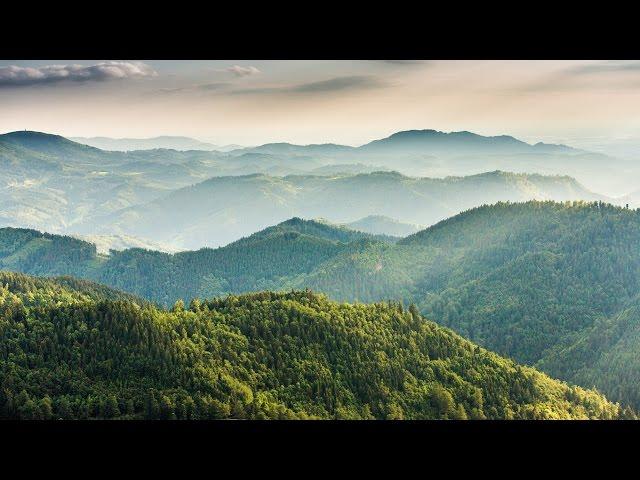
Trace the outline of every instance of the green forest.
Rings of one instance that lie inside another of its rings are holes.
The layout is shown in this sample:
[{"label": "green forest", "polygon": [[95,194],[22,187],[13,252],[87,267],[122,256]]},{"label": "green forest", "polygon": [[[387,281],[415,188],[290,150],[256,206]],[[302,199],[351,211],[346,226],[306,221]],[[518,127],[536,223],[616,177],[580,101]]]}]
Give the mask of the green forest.
[{"label": "green forest", "polygon": [[635,418],[631,410],[609,402],[599,393],[559,382],[533,369],[499,356],[422,317],[414,306],[405,307],[396,301],[367,304],[338,303],[311,291],[265,292],[191,301],[188,306],[180,300],[170,309],[163,309],[141,299],[88,282],[70,279],[44,279],[7,272],[0,274],[0,416],[4,418],[37,419],[527,419],[602,419]]},{"label": "green forest", "polygon": [[637,362],[640,287],[640,211],[612,206],[601,202],[569,202],[533,201],[524,203],[504,202],[469,210],[401,240],[370,235],[313,221],[295,218],[221,248],[169,254],[135,248],[100,256],[92,244],[76,239],[21,229],[0,228],[0,269],[45,276],[70,275],[91,280],[134,294],[167,309],[180,299],[187,304],[192,300],[263,291],[313,290],[337,301],[360,302],[394,301],[405,306],[415,304],[422,315],[503,356],[544,371],[555,378],[604,392],[611,400],[640,409],[640,366]]}]

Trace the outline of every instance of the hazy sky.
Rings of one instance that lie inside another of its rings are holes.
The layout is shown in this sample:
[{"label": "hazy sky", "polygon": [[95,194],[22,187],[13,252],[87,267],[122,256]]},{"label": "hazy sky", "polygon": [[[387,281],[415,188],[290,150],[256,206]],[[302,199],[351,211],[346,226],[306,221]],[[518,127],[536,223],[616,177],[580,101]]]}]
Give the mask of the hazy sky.
[{"label": "hazy sky", "polygon": [[252,145],[281,140],[302,144],[331,142],[358,145],[405,129],[467,130],[486,135],[509,134],[528,141],[563,142],[582,147],[609,139],[640,139],[640,61],[146,61],[87,61],[63,60],[55,61],[0,61],[0,132],[27,129],[73,136],[149,137],[160,135],[185,135],[220,144]]}]

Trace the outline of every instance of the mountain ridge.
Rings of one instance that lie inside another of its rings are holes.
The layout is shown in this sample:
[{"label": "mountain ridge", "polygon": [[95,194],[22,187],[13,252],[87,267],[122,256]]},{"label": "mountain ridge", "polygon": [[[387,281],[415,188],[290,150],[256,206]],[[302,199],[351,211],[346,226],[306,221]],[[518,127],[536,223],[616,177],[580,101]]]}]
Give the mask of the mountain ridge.
[{"label": "mountain ridge", "polygon": [[459,131],[445,132],[432,129],[423,129],[421,130],[408,130],[396,132],[386,137],[368,142],[358,146],[341,145],[332,143],[316,144],[298,144],[286,142],[267,143],[259,146],[240,149],[230,153],[237,153],[249,151],[276,153],[287,151],[312,152],[329,154],[334,153],[370,151],[381,146],[396,144],[400,142],[418,143],[422,147],[428,147],[432,144],[453,143],[457,141],[470,142],[476,147],[492,145],[499,148],[514,147],[524,150],[547,151],[581,151],[570,146],[559,144],[548,144],[541,142],[530,144],[508,135],[485,136],[466,131]]}]

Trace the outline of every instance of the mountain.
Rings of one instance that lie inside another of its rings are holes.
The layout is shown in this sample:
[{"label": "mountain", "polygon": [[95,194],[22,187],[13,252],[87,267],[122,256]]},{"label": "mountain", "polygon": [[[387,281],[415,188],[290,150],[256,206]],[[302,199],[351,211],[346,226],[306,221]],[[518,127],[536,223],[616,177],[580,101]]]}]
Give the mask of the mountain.
[{"label": "mountain", "polygon": [[385,241],[394,241],[395,239],[383,234],[375,234],[354,229],[346,226],[331,224],[330,222],[319,220],[305,220],[298,217],[294,217],[279,224],[265,229],[233,243],[232,245],[242,245],[254,243],[256,241],[267,239],[287,233],[292,233],[309,235],[331,241],[346,243],[358,240],[367,239]]},{"label": "mountain", "polygon": [[108,211],[152,199],[167,187],[152,180],[115,171],[123,169],[128,162],[136,160],[118,152],[107,152],[71,141],[59,136],[33,132],[14,132],[0,136],[0,162],[3,172],[0,182],[0,217],[4,224],[19,226],[35,226],[53,231],[62,231],[70,225],[95,211]]},{"label": "mountain", "polygon": [[[394,161],[400,164],[397,168],[413,175],[425,176],[466,175],[493,170],[505,170],[518,173],[535,173],[547,175],[570,175],[589,188],[610,196],[617,196],[630,190],[640,179],[640,172],[634,162],[605,155],[572,148],[567,146],[541,143],[529,144],[508,135],[488,137],[468,132],[442,132],[434,130],[413,130],[400,132],[389,137],[371,142],[358,148],[359,152],[370,156],[371,160],[392,156],[384,165]],[[411,162],[418,162],[414,168],[410,167]]]},{"label": "mountain", "polygon": [[230,152],[231,155],[249,152],[276,153],[282,156],[309,156],[329,163],[325,168],[334,173],[350,171],[344,168],[340,170],[332,169],[331,164],[377,166],[379,170],[394,170],[410,176],[429,177],[464,176],[499,170],[521,173],[534,173],[546,175],[568,175],[575,178],[590,189],[612,197],[621,196],[634,189],[640,180],[640,169],[632,159],[611,157],[603,153],[586,151],[565,145],[541,143],[530,144],[508,135],[492,136],[483,136],[468,131],[448,132],[427,129],[402,131],[357,147],[334,145],[313,145],[271,144]]},{"label": "mountain", "polygon": [[[530,145],[508,137],[483,137],[471,134],[444,134],[435,131],[398,133],[373,145],[396,145],[397,149],[389,147],[350,147],[331,144],[302,146],[276,144],[228,152],[160,149],[127,151],[107,151],[80,144],[56,135],[22,131],[0,135],[0,223],[7,226],[32,228],[61,234],[135,237],[145,242],[157,242],[175,250],[208,246],[219,246],[294,216],[309,218],[325,217],[336,223],[349,223],[370,215],[388,216],[404,223],[428,225],[477,205],[501,200],[552,199],[606,199],[590,193],[595,186],[618,197],[636,188],[639,175],[635,164],[561,146]],[[235,205],[232,191],[223,186],[226,195],[212,195],[221,206],[214,213],[203,203],[202,216],[181,225],[181,233],[169,231],[164,238],[156,238],[157,230],[147,225],[133,226],[139,213],[151,208],[150,201],[162,201],[180,189],[201,189],[193,186],[213,178],[256,175],[283,177],[284,193],[269,197],[273,185],[261,187],[260,183],[274,183],[269,180],[252,180],[257,192],[250,192],[250,182],[237,179],[229,182],[246,183],[242,188],[250,197]],[[510,179],[502,192],[480,193],[483,175],[496,178],[504,170],[520,172],[534,184],[530,172],[542,174],[573,173],[578,181],[573,195],[537,192],[537,187]],[[428,201],[416,181],[396,181],[398,189],[403,182],[410,190],[404,194],[393,192],[394,201],[386,209],[381,199],[394,177],[393,171],[402,172],[400,177],[415,176],[434,179],[426,194],[433,199],[425,209],[421,205]],[[426,153],[423,147],[411,154],[411,145],[423,145],[425,137],[454,139],[453,145],[468,144],[449,155]],[[461,200],[451,199],[450,192],[465,187],[461,180],[457,188],[450,184],[461,175],[472,178],[469,190],[460,193]],[[261,212],[273,199],[275,204],[272,212],[252,218],[251,211]],[[348,192],[348,184],[367,191],[366,198],[353,198],[358,192]],[[493,144],[517,146],[518,153],[505,153],[505,146],[491,152]],[[323,208],[326,196],[335,193],[339,203],[332,201]],[[416,196],[419,210],[405,207]],[[380,208],[365,208],[363,202],[372,202]],[[262,204],[249,206],[253,197]],[[295,199],[298,190],[305,203]],[[327,177],[323,183],[311,177]],[[346,191],[334,192],[341,184]],[[223,228],[212,229],[217,222]]]},{"label": "mountain", "polygon": [[542,152],[550,153],[561,152],[565,153],[575,150],[563,145],[554,145],[539,143],[535,145],[531,145],[507,135],[488,137],[466,131],[446,133],[434,130],[411,130],[396,133],[386,138],[373,141],[358,148],[362,151],[371,152],[415,153],[436,155],[493,153],[491,154]]},{"label": "mountain", "polygon": [[238,168],[233,161],[225,161],[219,152],[180,152],[173,150],[154,150],[134,152],[109,152],[77,143],[56,135],[23,131],[0,135],[0,164],[3,174],[0,178],[0,220],[4,225],[37,228],[53,232],[70,233],[74,224],[137,204],[147,202],[171,190],[200,182],[216,174],[234,173],[238,170],[246,173],[246,169]]},{"label": "mountain", "polygon": [[372,215],[388,216],[404,223],[430,225],[470,208],[499,201],[520,201],[532,199],[575,200],[595,200],[605,198],[587,190],[570,177],[548,177],[537,175],[514,174],[499,171],[466,177],[450,177],[439,179],[407,177],[396,172],[376,172],[369,174],[326,176],[301,175],[276,177],[260,174],[235,177],[216,177],[195,185],[174,191],[149,203],[128,208],[75,225],[75,234],[118,234],[153,239],[179,249],[197,248],[204,245],[214,247],[223,245],[294,216],[309,218],[327,217],[326,213],[330,211],[332,223],[346,223]]},{"label": "mountain", "polygon": [[416,224],[404,223],[386,216],[378,215],[370,215],[359,220],[345,224],[348,228],[373,234],[381,234],[402,237],[415,233],[423,228],[422,226]]},{"label": "mountain", "polygon": [[633,418],[633,412],[624,410],[593,391],[563,384],[529,367],[524,367],[481,348],[398,304],[349,305],[332,302],[311,292],[259,293],[191,303],[188,309],[178,303],[169,311],[113,295],[110,291],[91,284],[60,282],[0,272],[0,332],[7,341],[0,342],[0,417],[12,419],[297,419],[485,419],[600,419]]},{"label": "mountain", "polygon": [[521,204],[502,203],[470,210],[392,244],[373,243],[339,253],[288,285],[295,288],[306,287],[342,300],[374,301],[391,298],[415,303],[425,315],[490,349],[526,364],[534,365],[553,376],[588,387],[597,386],[613,400],[638,407],[640,366],[633,360],[640,346],[636,329],[639,320],[637,302],[640,291],[640,210],[630,210],[601,203],[579,203],[528,202]]},{"label": "mountain", "polygon": [[436,251],[446,245],[447,257],[439,272],[433,268],[420,280],[423,289],[418,300],[423,309],[439,321],[491,348],[526,363],[534,363],[542,359],[551,349],[570,344],[576,334],[593,326],[595,322],[618,312],[640,292],[640,261],[633,252],[636,245],[640,247],[639,212],[600,203],[557,204],[549,203],[502,204],[473,210],[402,240],[399,245],[415,250]]},{"label": "mountain", "polygon": [[71,137],[70,140],[104,150],[111,151],[126,151],[141,150],[164,149],[169,149],[185,151],[190,150],[195,150],[214,151],[226,147],[221,147],[191,138],[180,136],[161,136],[157,137],[139,139],[131,138],[88,137]]},{"label": "mountain", "polygon": [[488,137],[466,131],[456,132],[443,132],[430,129],[401,131],[382,139],[376,140],[357,147],[333,144],[322,144],[300,145],[288,143],[271,143],[239,150],[238,152],[253,152],[279,154],[285,153],[331,155],[371,153],[391,153],[395,154],[414,153],[425,155],[480,153],[525,153],[529,152],[562,153],[579,152],[579,150],[563,145],[546,144],[542,142],[532,145],[507,135]]}]

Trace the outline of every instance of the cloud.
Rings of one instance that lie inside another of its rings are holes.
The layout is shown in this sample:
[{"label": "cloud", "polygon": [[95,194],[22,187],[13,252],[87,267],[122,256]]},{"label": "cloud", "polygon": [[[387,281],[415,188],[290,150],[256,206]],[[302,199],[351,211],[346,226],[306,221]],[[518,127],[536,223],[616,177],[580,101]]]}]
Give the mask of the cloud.
[{"label": "cloud", "polygon": [[0,87],[7,86],[14,87],[50,84],[66,81],[85,82],[157,76],[157,74],[150,66],[140,62],[123,62],[109,61],[87,66],[77,64],[65,65],[50,65],[39,67],[21,67],[13,65],[5,67],[0,67]]},{"label": "cloud", "polygon": [[349,76],[332,78],[327,80],[318,81],[279,87],[266,87],[235,90],[233,94],[305,94],[330,93],[342,91],[359,90],[386,87],[387,83],[374,76],[367,75],[363,76]]},{"label": "cloud", "polygon": [[251,66],[243,67],[238,65],[234,65],[225,69],[225,71],[233,74],[238,77],[242,77],[249,76],[261,73],[260,70],[255,67]]}]

